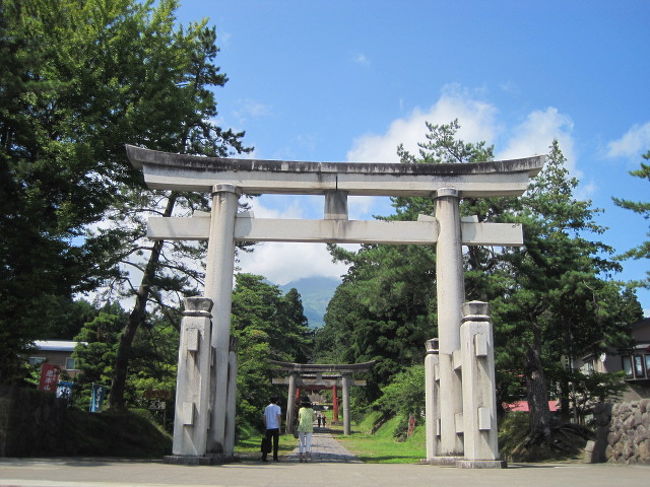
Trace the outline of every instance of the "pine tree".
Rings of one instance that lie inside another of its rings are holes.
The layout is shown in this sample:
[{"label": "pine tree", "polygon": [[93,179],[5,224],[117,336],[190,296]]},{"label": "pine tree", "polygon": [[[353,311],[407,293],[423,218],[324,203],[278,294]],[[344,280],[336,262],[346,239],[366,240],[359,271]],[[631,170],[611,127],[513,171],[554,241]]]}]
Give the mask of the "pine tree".
[{"label": "pine tree", "polygon": [[[639,214],[646,220],[650,220],[650,202],[637,202],[621,198],[612,198],[616,205],[633,211]],[[621,258],[650,259],[650,240],[647,240],[636,247],[625,252]],[[640,162],[640,169],[630,171],[630,175],[646,180],[650,182],[650,163]],[[646,287],[650,287],[650,271],[646,271],[647,278],[640,284]],[[650,161],[650,151],[642,156],[646,161]],[[650,237],[650,230],[647,236]]]}]

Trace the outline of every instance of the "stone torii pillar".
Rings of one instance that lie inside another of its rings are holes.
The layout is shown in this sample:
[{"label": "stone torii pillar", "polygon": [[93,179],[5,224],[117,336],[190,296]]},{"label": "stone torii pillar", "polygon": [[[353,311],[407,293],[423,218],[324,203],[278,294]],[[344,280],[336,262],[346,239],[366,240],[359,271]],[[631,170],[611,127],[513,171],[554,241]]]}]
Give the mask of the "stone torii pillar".
[{"label": "stone torii pillar", "polygon": [[432,461],[439,451],[439,444],[440,410],[439,406],[440,398],[438,379],[439,367],[439,347],[437,339],[427,340],[425,345],[426,351],[424,370],[425,376],[425,425],[426,435],[426,461]]},{"label": "stone torii pillar", "polygon": [[[212,194],[212,210],[210,218],[205,287],[205,296],[214,301],[212,345],[214,353],[213,366],[211,370],[212,398],[211,420],[208,441],[208,452],[223,453],[228,456],[232,456],[233,451],[226,451],[226,447],[234,444],[234,438],[226,442],[226,414],[229,404],[233,405],[236,392],[236,381],[229,381],[231,365],[230,344],[230,320],[235,250],[234,228],[238,204],[238,192],[234,186],[226,184],[213,185]],[[234,427],[234,418],[231,419]]]},{"label": "stone torii pillar", "polygon": [[489,315],[488,303],[477,301],[463,303],[461,331],[462,386],[463,406],[464,458],[457,462],[457,466],[463,468],[503,468],[506,462],[499,460],[495,383],[494,343],[492,325]]},{"label": "stone torii pillar", "polygon": [[464,289],[461,228],[458,191],[450,188],[442,188],[437,192],[436,207],[436,218],[440,226],[436,250],[437,299],[438,315],[440,388],[445,394],[445,399],[440,405],[441,425],[439,455],[454,457],[463,455],[463,439],[457,432],[456,419],[462,412],[462,387],[460,374],[453,368],[453,352],[460,349],[460,336],[459,329],[461,318],[461,307],[464,300]]},{"label": "stone torii pillar", "polygon": [[351,428],[350,405],[350,374],[342,374],[342,392],[343,406],[344,416],[343,420],[344,434],[347,435],[351,435]]},{"label": "stone torii pillar", "polygon": [[211,315],[212,301],[203,297],[189,297],[184,299],[185,307],[182,320],[178,359],[178,369],[176,391],[172,455],[164,458],[167,463],[212,463],[213,459],[206,455],[207,445],[207,428],[210,390],[209,383],[211,328]]},{"label": "stone torii pillar", "polygon": [[293,419],[295,416],[296,391],[297,389],[296,382],[297,384],[297,374],[293,373],[289,375],[288,385],[287,404],[286,410],[285,429],[286,434],[293,434]]}]

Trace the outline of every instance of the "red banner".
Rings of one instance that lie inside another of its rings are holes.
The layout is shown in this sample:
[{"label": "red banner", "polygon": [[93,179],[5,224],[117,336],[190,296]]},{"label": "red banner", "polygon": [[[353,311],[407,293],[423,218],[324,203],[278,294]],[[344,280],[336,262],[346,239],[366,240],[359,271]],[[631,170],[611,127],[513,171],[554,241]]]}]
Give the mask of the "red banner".
[{"label": "red banner", "polygon": [[60,367],[56,365],[46,363],[42,365],[40,382],[39,386],[39,390],[50,392],[56,392],[60,371]]}]

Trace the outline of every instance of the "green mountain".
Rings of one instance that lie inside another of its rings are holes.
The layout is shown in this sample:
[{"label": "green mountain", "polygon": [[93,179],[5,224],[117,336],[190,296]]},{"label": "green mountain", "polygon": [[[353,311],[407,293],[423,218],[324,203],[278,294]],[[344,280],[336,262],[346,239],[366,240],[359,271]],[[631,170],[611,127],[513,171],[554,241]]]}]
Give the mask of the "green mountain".
[{"label": "green mountain", "polygon": [[310,328],[316,328],[324,325],[324,316],[328,304],[340,282],[340,279],[318,276],[316,277],[304,278],[293,281],[279,287],[285,293],[294,288],[300,293],[304,309],[304,313],[308,320]]}]

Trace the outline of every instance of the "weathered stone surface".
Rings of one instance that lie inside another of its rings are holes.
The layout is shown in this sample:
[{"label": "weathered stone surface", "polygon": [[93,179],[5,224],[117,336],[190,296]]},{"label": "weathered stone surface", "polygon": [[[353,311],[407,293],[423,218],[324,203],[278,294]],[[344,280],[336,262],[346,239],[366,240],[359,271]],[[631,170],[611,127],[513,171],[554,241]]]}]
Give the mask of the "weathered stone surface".
[{"label": "weathered stone surface", "polygon": [[647,462],[650,457],[650,439],[645,439],[644,441],[640,442],[637,448],[637,453],[640,461],[643,462]]},{"label": "weathered stone surface", "polygon": [[634,442],[638,444],[640,443],[647,438],[648,438],[648,430],[643,424],[639,424],[636,428],[633,434],[634,440]]},{"label": "weathered stone surface", "polygon": [[634,417],[633,415],[629,414],[628,414],[623,422],[623,428],[627,430],[631,429],[635,426]]},{"label": "weathered stone surface", "polygon": [[605,455],[608,462],[630,464],[641,463],[650,464],[650,400],[646,399],[639,401],[615,404],[612,409],[612,418],[607,439],[608,444],[605,450]]},{"label": "weathered stone surface", "polygon": [[609,445],[612,445],[619,441],[621,437],[621,435],[620,431],[616,430],[615,431],[611,431],[608,435],[607,439]]}]

